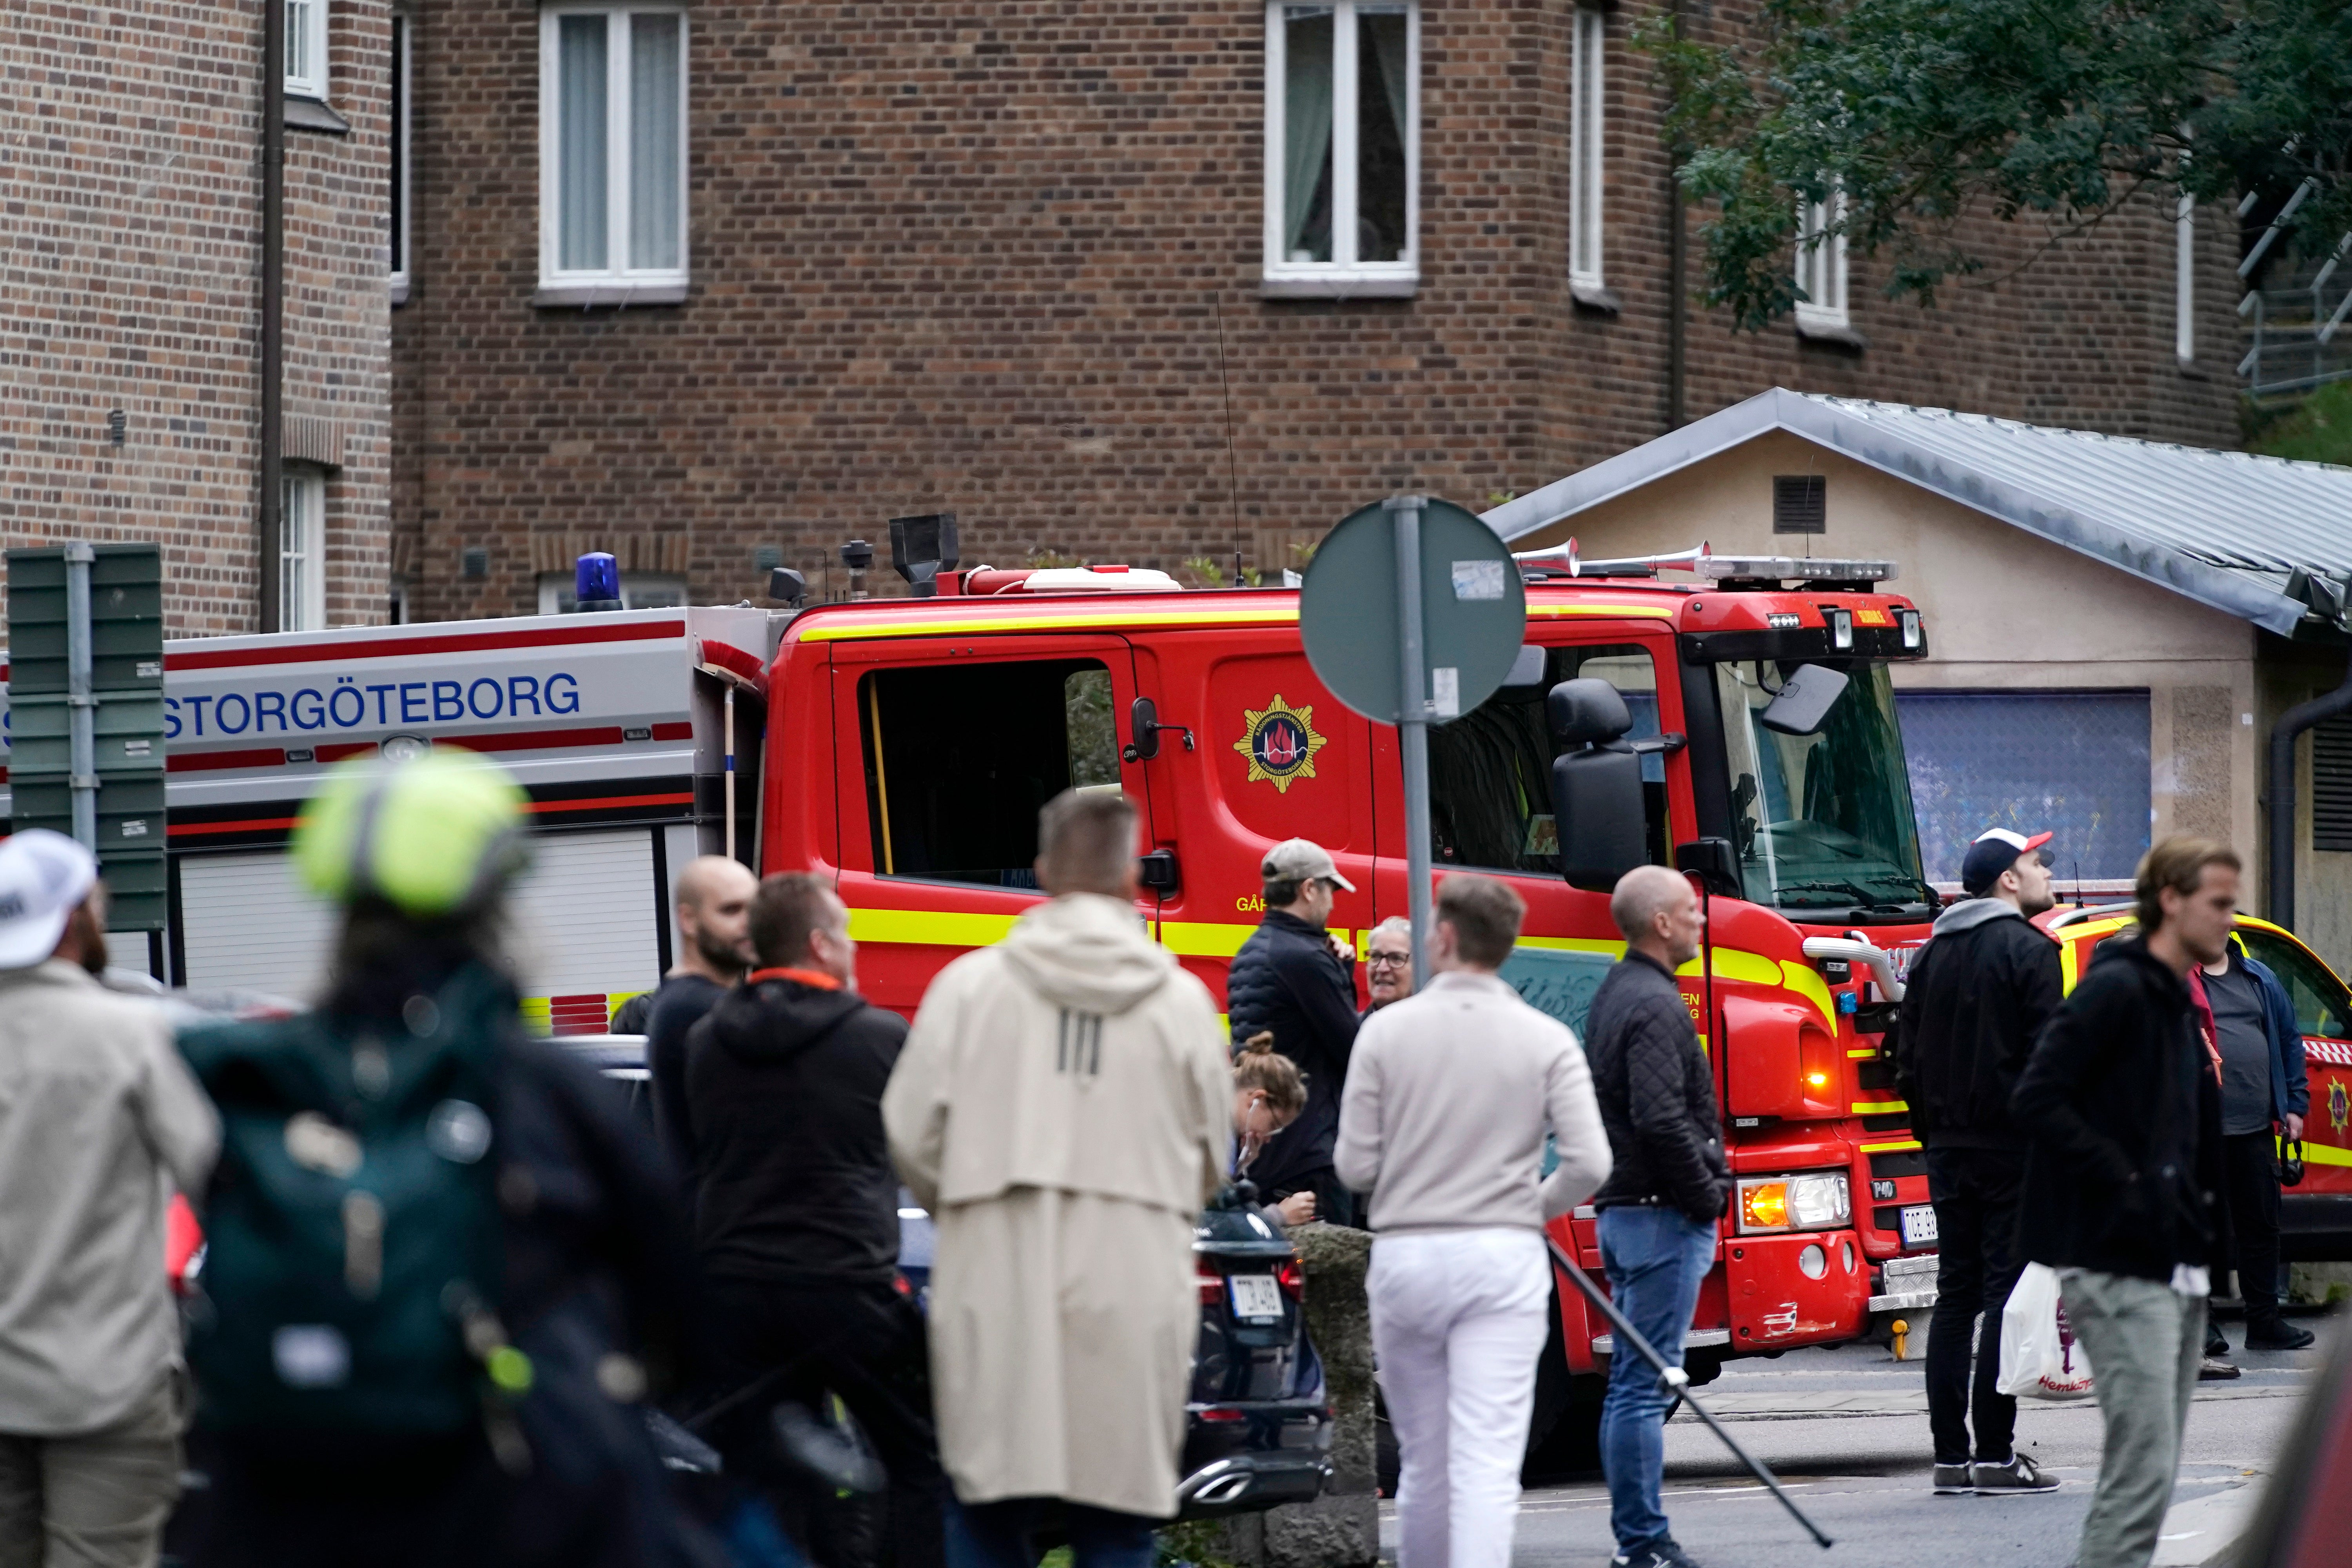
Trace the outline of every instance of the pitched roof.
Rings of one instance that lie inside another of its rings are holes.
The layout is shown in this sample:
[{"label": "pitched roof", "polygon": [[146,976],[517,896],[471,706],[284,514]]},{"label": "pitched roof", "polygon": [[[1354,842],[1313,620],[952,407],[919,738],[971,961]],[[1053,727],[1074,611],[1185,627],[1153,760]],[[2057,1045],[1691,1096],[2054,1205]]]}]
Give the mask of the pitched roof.
[{"label": "pitched roof", "polygon": [[1783,430],[2283,636],[2293,633],[2307,608],[2284,591],[2294,568],[2334,578],[2352,571],[2352,468],[2114,437],[1935,409],[1791,392],[1777,387],[1484,513],[1505,541],[1519,538],[1772,430]]}]

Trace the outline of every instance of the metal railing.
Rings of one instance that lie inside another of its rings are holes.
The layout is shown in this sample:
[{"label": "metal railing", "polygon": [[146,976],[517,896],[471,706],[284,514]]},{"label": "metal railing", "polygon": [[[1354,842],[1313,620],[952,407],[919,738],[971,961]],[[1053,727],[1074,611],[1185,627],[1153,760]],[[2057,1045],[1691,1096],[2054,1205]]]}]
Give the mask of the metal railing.
[{"label": "metal railing", "polygon": [[[2251,289],[2242,299],[2237,313],[2246,324],[2248,348],[2237,369],[2249,395],[2258,397],[2303,392],[2352,375],[2352,234],[2346,234],[2325,258],[2285,268],[2275,287]],[[2242,279],[2252,278],[2283,231],[2281,226],[2309,192],[2308,185],[2289,201],[2279,218],[2257,241],[2237,270]]]}]

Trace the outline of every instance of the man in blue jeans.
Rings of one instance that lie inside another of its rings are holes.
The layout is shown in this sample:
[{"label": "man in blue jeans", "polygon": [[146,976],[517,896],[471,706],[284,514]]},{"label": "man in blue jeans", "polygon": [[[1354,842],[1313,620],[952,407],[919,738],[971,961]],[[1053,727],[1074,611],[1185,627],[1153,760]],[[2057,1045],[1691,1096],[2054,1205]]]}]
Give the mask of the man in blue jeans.
[{"label": "man in blue jeans", "polygon": [[[1613,1158],[1612,1173],[1595,1196],[1600,1245],[1614,1302],[1662,1357],[1679,1366],[1701,1282],[1711,1266],[1730,1182],[1710,1073],[1674,971],[1697,956],[1705,931],[1698,900],[1683,875],[1650,865],[1627,872],[1614,889],[1610,910],[1629,946],[1596,992],[1588,1015],[1585,1047]],[[1660,1498],[1666,1397],[1652,1367],[1627,1347],[1613,1357],[1599,1435],[1620,1568],[1691,1568],[1691,1561],[1672,1539]]]}]

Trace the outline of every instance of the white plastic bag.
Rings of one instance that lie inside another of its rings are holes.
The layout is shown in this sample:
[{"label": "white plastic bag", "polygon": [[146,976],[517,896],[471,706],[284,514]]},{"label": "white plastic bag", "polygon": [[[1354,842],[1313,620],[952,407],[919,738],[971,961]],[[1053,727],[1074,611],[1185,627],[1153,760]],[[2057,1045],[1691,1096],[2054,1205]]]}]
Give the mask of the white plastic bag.
[{"label": "white plastic bag", "polygon": [[2026,1266],[2002,1310],[1999,1392],[2013,1396],[2061,1401],[2089,1398],[2094,1393],[2092,1369],[2067,1321],[2055,1269],[2036,1262]]}]

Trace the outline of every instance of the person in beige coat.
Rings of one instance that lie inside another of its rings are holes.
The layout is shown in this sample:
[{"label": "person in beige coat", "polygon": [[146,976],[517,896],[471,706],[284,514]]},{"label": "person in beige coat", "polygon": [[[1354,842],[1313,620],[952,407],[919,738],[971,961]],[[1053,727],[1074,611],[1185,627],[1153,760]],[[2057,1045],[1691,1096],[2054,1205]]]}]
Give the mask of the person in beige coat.
[{"label": "person in beige coat", "polygon": [[1032,1568],[1037,1528],[1056,1500],[1082,1566],[1149,1565],[1154,1524],[1171,1516],[1198,1312],[1192,1241],[1200,1209],[1219,1185],[1229,1142],[1230,1070],[1217,1011],[1205,986],[1147,936],[1136,911],[1135,811],[1122,796],[1065,792],[1042,811],[1038,880],[1054,898],[1026,913],[1002,944],[959,958],[929,986],[883,1099],[883,1117],[898,1173],[939,1226],[929,1306],[933,1386],[941,1456],[958,1501],[947,1532],[950,1568]]}]

